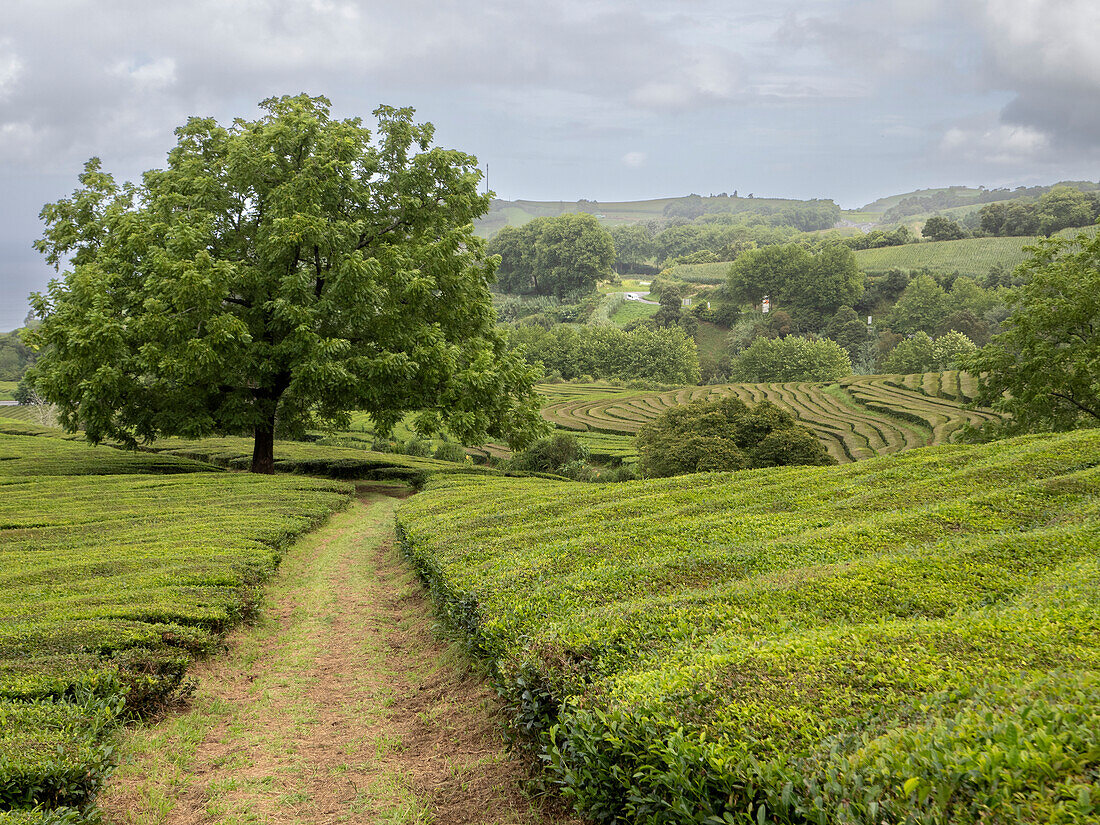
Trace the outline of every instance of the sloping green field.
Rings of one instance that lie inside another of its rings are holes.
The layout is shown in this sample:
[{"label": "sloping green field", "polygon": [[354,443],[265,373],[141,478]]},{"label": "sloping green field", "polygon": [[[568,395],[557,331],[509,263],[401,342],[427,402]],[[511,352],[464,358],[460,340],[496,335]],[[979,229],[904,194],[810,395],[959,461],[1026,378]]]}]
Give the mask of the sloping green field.
[{"label": "sloping green field", "polygon": [[[962,275],[980,277],[987,274],[992,266],[997,264],[1011,271],[1028,257],[1023,247],[1037,242],[1040,238],[1032,236],[998,237],[972,238],[950,241],[924,242],[856,251],[855,255],[859,267],[866,272],[884,272],[895,268],[910,271],[925,268],[941,272],[957,272]],[[1080,233],[1095,234],[1097,227],[1064,229],[1056,234],[1063,237],[1073,237]]]},{"label": "sloping green field", "polygon": [[[211,465],[166,455],[127,452],[44,435],[0,435],[0,740],[0,810],[67,807],[82,808],[93,799],[110,766],[110,733],[124,714],[140,714],[154,708],[177,688],[193,657],[216,648],[223,633],[253,610],[257,587],[273,572],[283,549],[297,536],[315,526],[347,501],[352,488],[344,483],[291,476],[267,477],[225,473]],[[11,821],[45,821],[38,814],[26,814]],[[12,421],[30,433],[47,431]]]},{"label": "sloping green field", "polygon": [[791,467],[600,486],[548,481],[453,478],[406,502],[398,514],[405,550],[427,581],[443,611],[493,667],[516,729],[544,759],[549,775],[580,813],[598,822],[697,823],[781,822],[814,823],[1096,823],[1100,814],[1100,429],[975,446],[943,445],[831,468]]},{"label": "sloping green field", "polygon": [[858,266],[866,272],[884,272],[895,268],[908,271],[926,268],[934,271],[955,272],[965,275],[980,277],[986,275],[992,266],[999,265],[1011,270],[1023,262],[1028,256],[1023,250],[1024,245],[1035,243],[1038,239],[1033,237],[994,237],[947,241],[925,242],[855,251]]},{"label": "sloping green field", "polygon": [[805,382],[692,386],[663,392],[613,391],[599,385],[540,385],[539,390],[551,400],[541,408],[543,417],[559,428],[576,431],[631,435],[670,407],[698,400],[735,395],[750,405],[767,400],[791,412],[800,422],[814,431],[832,456],[841,462],[860,460],[887,453],[948,442],[968,424],[977,426],[999,417],[991,411],[966,409],[964,403],[972,397],[975,389],[973,378],[954,371],[906,376],[853,376],[833,385]]}]

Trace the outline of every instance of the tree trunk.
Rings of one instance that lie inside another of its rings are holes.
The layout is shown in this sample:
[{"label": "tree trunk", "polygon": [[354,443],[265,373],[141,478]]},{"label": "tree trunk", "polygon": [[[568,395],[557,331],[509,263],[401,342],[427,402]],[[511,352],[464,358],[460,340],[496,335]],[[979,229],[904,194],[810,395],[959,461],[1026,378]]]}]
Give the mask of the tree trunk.
[{"label": "tree trunk", "polygon": [[274,414],[269,420],[257,426],[254,433],[254,449],[251,469],[253,473],[274,474],[274,457],[273,453],[274,443]]}]

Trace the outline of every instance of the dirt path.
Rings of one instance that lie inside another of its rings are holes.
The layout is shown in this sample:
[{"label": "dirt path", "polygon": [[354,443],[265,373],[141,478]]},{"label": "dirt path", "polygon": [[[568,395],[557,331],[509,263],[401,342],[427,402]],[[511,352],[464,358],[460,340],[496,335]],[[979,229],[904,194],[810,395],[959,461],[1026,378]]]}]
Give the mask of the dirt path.
[{"label": "dirt path", "polygon": [[506,755],[495,719],[493,695],[463,656],[438,641],[431,631],[432,613],[424,592],[392,546],[392,516],[396,500],[367,490],[360,501],[294,548],[268,592],[267,620],[232,637],[229,655],[205,663],[195,672],[200,683],[188,712],[126,734],[121,765],[101,804],[110,823],[370,823],[548,823],[554,821],[518,791],[524,769]]}]

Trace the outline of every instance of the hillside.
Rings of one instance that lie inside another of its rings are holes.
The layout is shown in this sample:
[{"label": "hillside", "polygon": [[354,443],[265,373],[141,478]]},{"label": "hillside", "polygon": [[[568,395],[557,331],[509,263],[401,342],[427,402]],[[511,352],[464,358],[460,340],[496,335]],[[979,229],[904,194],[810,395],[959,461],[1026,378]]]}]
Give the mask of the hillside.
[{"label": "hillside", "polygon": [[405,549],[449,618],[493,667],[517,733],[526,735],[567,800],[592,819],[663,822],[1095,822],[1100,815],[1100,712],[1100,430],[968,446],[933,447],[834,468],[785,468],[598,486],[538,480],[453,479],[405,503],[397,515]]},{"label": "hillside", "polygon": [[975,390],[973,377],[956,371],[900,376],[853,376],[833,385],[808,382],[712,385],[657,392],[618,389],[604,385],[540,385],[540,392],[550,400],[542,409],[543,417],[559,428],[579,432],[631,435],[668,408],[693,401],[713,399],[731,394],[752,405],[765,399],[791,412],[799,422],[815,432],[831,455],[839,462],[855,461],[908,449],[948,443],[967,424],[978,426],[999,417],[991,411],[966,409],[964,405]]},{"label": "hillside", "polygon": [[[483,237],[490,237],[505,226],[520,226],[537,217],[554,217],[567,213],[587,212],[596,216],[602,224],[609,226],[643,222],[664,217],[667,210],[698,199],[698,195],[623,202],[579,200],[575,202],[522,200],[510,201],[494,199],[489,212],[475,223],[476,232]],[[762,210],[767,211],[777,209],[787,205],[805,202],[794,199],[757,197],[729,198],[735,211]]]},{"label": "hillside", "polygon": [[[1038,236],[1019,236],[1015,237],[990,237],[917,243],[855,251],[857,264],[866,272],[879,273],[894,269],[910,271],[926,268],[933,271],[950,272],[979,277],[986,275],[992,266],[997,265],[1009,270],[1013,269],[1029,257],[1023,247],[1039,242]],[[1082,233],[1095,234],[1097,227],[1065,229],[1055,234],[1062,237],[1072,237]]]}]

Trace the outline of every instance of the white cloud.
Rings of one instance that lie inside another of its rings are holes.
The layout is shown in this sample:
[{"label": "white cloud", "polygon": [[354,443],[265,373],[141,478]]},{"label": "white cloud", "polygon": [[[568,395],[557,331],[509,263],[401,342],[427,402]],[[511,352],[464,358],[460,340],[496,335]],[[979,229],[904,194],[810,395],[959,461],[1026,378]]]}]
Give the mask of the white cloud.
[{"label": "white cloud", "polygon": [[112,67],[112,74],[130,80],[137,88],[147,91],[161,90],[176,83],[176,61],[170,57],[163,57],[156,60],[142,63],[131,60],[118,62]]},{"label": "white cloud", "polygon": [[10,40],[0,41],[0,99],[8,96],[14,88],[24,71],[24,63],[12,48]]},{"label": "white cloud", "polygon": [[1092,0],[972,0],[979,23],[986,35],[986,54],[992,69],[997,75],[1029,83],[1045,80],[1100,89],[1100,51],[1096,47],[1096,36],[1100,28],[1100,5]]},{"label": "white cloud", "polygon": [[1050,136],[1039,130],[1028,126],[1000,124],[984,128],[972,128],[954,127],[947,130],[940,143],[940,148],[945,154],[976,162],[985,162],[1008,165],[1021,163],[1038,159],[1050,146]]},{"label": "white cloud", "polygon": [[623,155],[621,160],[623,164],[634,169],[640,167],[645,163],[646,157],[645,153],[637,151],[630,151]]}]

